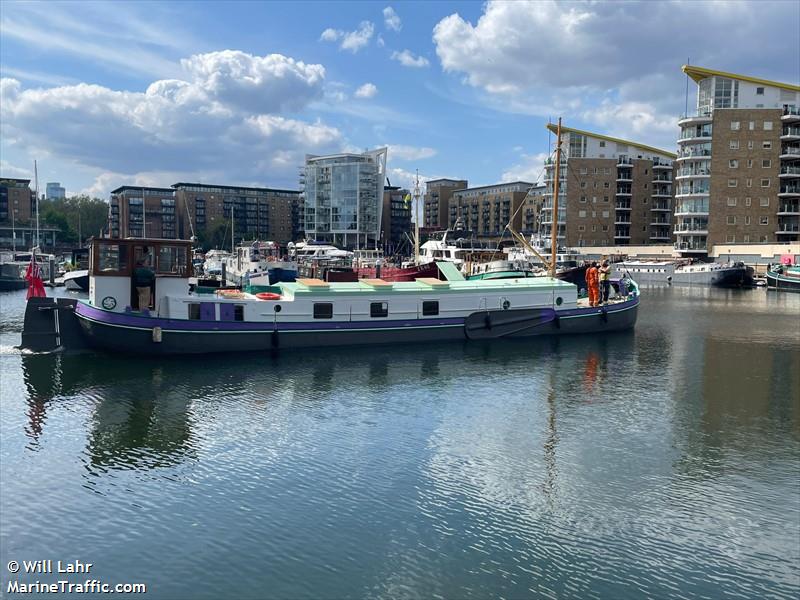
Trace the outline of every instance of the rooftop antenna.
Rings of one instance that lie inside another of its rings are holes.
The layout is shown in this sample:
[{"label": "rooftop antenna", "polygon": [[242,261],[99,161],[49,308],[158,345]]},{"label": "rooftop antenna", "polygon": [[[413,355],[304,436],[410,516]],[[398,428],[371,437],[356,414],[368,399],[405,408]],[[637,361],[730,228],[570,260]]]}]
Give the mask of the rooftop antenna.
[{"label": "rooftop antenna", "polygon": [[[689,75],[687,71],[686,76],[686,81],[685,104],[685,111],[684,115],[688,118],[688,102],[689,80]],[[687,67],[690,63],[690,57],[687,57]]]}]

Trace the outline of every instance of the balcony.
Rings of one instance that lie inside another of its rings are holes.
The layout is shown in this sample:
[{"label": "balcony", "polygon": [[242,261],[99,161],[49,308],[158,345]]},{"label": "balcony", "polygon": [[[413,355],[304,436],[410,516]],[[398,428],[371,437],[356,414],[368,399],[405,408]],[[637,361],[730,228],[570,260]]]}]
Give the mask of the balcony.
[{"label": "balcony", "polygon": [[697,130],[697,128],[689,128],[681,132],[681,136],[677,141],[678,145],[687,144],[710,142],[712,138],[711,131],[701,130]]},{"label": "balcony", "polygon": [[671,240],[671,236],[669,234],[665,234],[661,232],[655,232],[651,234],[649,239],[653,241],[669,241]]},{"label": "balcony", "polygon": [[689,159],[696,160],[711,160],[711,149],[700,149],[684,148],[679,151],[676,160],[681,161]]},{"label": "balcony", "polygon": [[632,173],[628,172],[620,172],[617,174],[616,183],[630,183],[633,181],[632,177]]},{"label": "balcony", "polygon": [[658,188],[653,190],[652,197],[655,198],[671,198],[672,194],[671,190],[662,188]]},{"label": "balcony", "polygon": [[785,225],[780,227],[775,233],[777,235],[797,235],[800,231],[800,225]]},{"label": "balcony", "polygon": [[630,239],[630,231],[628,230],[617,230],[619,231],[615,231],[615,239]]},{"label": "balcony", "polygon": [[673,163],[669,161],[663,160],[665,159],[654,158],[652,166],[655,171],[655,169],[664,170],[671,170],[673,167]]},{"label": "balcony", "polygon": [[795,159],[800,158],[800,147],[792,146],[786,146],[781,149],[780,159]]},{"label": "balcony", "polygon": [[800,108],[794,106],[786,105],[784,107],[783,114],[781,118],[782,122],[787,123],[800,122]]},{"label": "balcony", "polygon": [[707,253],[707,243],[705,238],[691,238],[691,241],[679,241],[674,244],[674,249],[686,253]]},{"label": "balcony", "polygon": [[708,215],[708,203],[681,203],[676,206],[675,212],[675,216]]},{"label": "balcony", "polygon": [[779,206],[777,214],[779,216],[791,216],[800,215],[800,202],[795,202],[784,204]]},{"label": "balcony", "polygon": [[670,221],[661,219],[655,219],[650,222],[650,226],[668,226],[671,224]]},{"label": "balcony", "polygon": [[800,166],[792,164],[788,165],[783,165],[780,170],[779,178],[791,179],[800,177]]},{"label": "balcony", "polygon": [[679,235],[686,235],[690,234],[695,235],[707,235],[708,231],[707,226],[679,224],[673,231],[674,234]]},{"label": "balcony", "polygon": [[678,125],[681,127],[693,125],[711,124],[713,117],[711,111],[703,111],[695,114],[684,114],[679,117]]},{"label": "balcony", "polygon": [[679,186],[675,191],[675,197],[708,196],[709,192],[709,187],[707,183],[704,185],[692,185],[693,182],[689,182],[688,186],[686,183]]},{"label": "balcony", "polygon": [[661,175],[655,176],[655,174],[653,178],[651,181],[654,183],[663,182],[672,184],[672,178],[669,176],[665,175]]},{"label": "balcony", "polygon": [[632,159],[626,156],[621,156],[618,158],[617,165],[616,165],[618,168],[623,167],[632,167],[633,163]]},{"label": "balcony", "polygon": [[800,185],[782,185],[779,190],[778,197],[789,197],[796,196],[800,195]]},{"label": "balcony", "polygon": [[789,141],[800,140],[800,126],[784,126],[781,134],[780,139],[784,141]]},{"label": "balcony", "polygon": [[631,203],[629,202],[619,202],[615,204],[615,210],[622,211],[630,211],[631,209]]},{"label": "balcony", "polygon": [[665,202],[657,202],[659,203],[654,203],[651,207],[651,211],[671,211],[670,203],[669,202],[663,203]]},{"label": "balcony", "polygon": [[618,217],[616,217],[614,223],[616,225],[631,225],[631,221],[630,218],[626,219]]},{"label": "balcony", "polygon": [[616,193],[617,196],[631,196],[632,194],[632,190],[633,189],[624,187],[622,188],[617,188]]},{"label": "balcony", "polygon": [[688,178],[706,178],[711,176],[711,169],[708,167],[682,167],[676,171],[676,180]]}]

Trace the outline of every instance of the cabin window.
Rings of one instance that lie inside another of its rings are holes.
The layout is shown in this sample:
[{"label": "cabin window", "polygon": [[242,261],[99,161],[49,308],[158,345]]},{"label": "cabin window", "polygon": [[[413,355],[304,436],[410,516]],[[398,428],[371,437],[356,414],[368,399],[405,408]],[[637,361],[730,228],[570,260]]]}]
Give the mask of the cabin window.
[{"label": "cabin window", "polygon": [[234,307],[234,321],[244,321],[244,305],[236,304]]},{"label": "cabin window", "polygon": [[439,301],[423,301],[422,306],[422,312],[423,316],[437,316],[439,313]]},{"label": "cabin window", "polygon": [[190,303],[188,306],[188,318],[191,320],[200,320],[201,316],[200,305],[199,303]]},{"label": "cabin window", "polygon": [[128,266],[128,248],[126,245],[110,244],[101,244],[99,246],[99,255],[98,257],[99,267],[98,271],[108,273],[127,272]]},{"label": "cabin window", "polygon": [[331,319],[333,316],[333,303],[314,303],[313,308],[313,317],[316,319]]},{"label": "cabin window", "polygon": [[157,272],[160,274],[165,274],[182,276],[186,274],[186,257],[187,253],[185,247],[173,246],[160,246],[158,256]]},{"label": "cabin window", "polygon": [[375,318],[384,317],[388,317],[388,302],[372,302],[370,305],[370,316]]}]

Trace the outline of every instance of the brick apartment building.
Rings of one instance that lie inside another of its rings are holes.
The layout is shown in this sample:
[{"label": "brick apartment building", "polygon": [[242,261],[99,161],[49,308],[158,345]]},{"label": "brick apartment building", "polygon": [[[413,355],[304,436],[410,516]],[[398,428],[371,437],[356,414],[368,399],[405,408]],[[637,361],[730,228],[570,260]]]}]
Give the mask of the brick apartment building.
[{"label": "brick apartment building", "polygon": [[[562,149],[559,179],[559,201],[558,232],[559,246],[593,246],[667,244],[671,242],[674,154],[639,143],[562,126]],[[552,227],[553,197],[555,173],[555,159],[548,159],[545,164],[545,191],[539,227],[539,236],[549,244]],[[556,125],[548,124],[550,130],[556,133]]]},{"label": "brick apartment building", "polygon": [[682,70],[697,83],[697,103],[694,111],[679,120],[680,134],[676,178],[676,249],[686,256],[705,256],[718,244],[797,242],[800,235],[800,86],[685,65]]},{"label": "brick apartment building", "polygon": [[426,181],[426,190],[423,201],[423,218],[420,225],[425,228],[433,231],[447,229],[449,222],[449,201],[455,191],[468,188],[468,180],[441,179]]},{"label": "brick apartment building", "polygon": [[516,231],[522,230],[523,216],[522,205],[534,183],[519,181],[465,189],[454,191],[449,201],[449,214],[448,227],[452,228],[459,218],[466,229],[472,232],[479,238],[489,240],[499,240],[509,222]]}]

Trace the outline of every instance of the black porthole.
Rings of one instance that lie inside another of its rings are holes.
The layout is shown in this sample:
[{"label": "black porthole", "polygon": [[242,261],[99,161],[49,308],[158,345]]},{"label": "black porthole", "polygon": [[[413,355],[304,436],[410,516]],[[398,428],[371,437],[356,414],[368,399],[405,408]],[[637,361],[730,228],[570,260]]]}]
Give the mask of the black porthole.
[{"label": "black porthole", "polygon": [[280,312],[282,308],[281,305],[277,304],[273,307],[274,312]]},{"label": "black porthole", "polygon": [[557,297],[556,300],[556,304],[557,306],[561,306],[563,302],[563,298],[561,297]]}]

